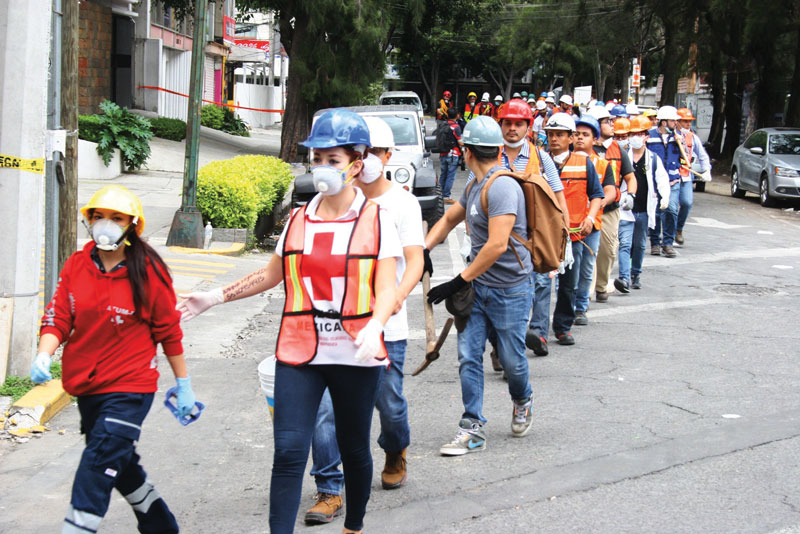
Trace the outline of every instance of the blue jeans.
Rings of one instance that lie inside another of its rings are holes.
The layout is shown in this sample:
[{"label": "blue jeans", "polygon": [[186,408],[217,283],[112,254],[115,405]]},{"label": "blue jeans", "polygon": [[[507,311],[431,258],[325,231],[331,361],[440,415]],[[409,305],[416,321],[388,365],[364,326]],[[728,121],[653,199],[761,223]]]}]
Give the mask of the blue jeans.
[{"label": "blue jeans", "polygon": [[677,229],[682,231],[687,219],[693,203],[693,181],[681,182],[679,196],[679,208],[677,220]]},{"label": "blue jeans", "polygon": [[534,287],[534,293],[529,328],[535,331],[539,337],[543,337],[547,340],[549,329],[550,301],[550,296],[552,289],[552,281],[548,273],[533,273]]},{"label": "blue jeans", "polygon": [[369,441],[373,411],[383,367],[361,367],[341,365],[323,365],[289,366],[279,362],[276,367],[275,385],[274,442],[274,455],[270,489],[269,525],[272,534],[289,534],[293,532],[301,496],[302,481],[320,403],[325,389],[329,389],[334,411],[337,443],[342,456],[346,494],[346,512],[344,526],[352,530],[362,530],[363,519],[370,494],[373,467]]},{"label": "blue jeans", "polygon": [[440,168],[439,183],[442,189],[443,198],[450,198],[458,164],[459,158],[458,156],[444,156],[440,156]]},{"label": "blue jeans", "polygon": [[[378,388],[376,407],[379,413],[381,424],[381,432],[377,441],[385,452],[400,452],[410,444],[410,428],[408,420],[408,405],[403,393],[403,369],[407,345],[407,340],[385,341],[387,351],[391,364],[384,372]],[[321,400],[312,441],[312,452],[313,466],[310,474],[314,476],[318,492],[339,495],[344,479],[338,468],[341,460],[338,446],[335,439],[335,425],[333,408],[329,392],[326,390]]]},{"label": "blue jeans", "polygon": [[[667,210],[663,211],[657,207],[655,228],[649,230],[651,246],[673,246],[676,231],[679,206],[680,186],[680,182],[677,182],[670,186],[670,195],[669,204]],[[663,241],[662,238],[662,226],[663,228]]]},{"label": "blue jeans", "polygon": [[497,337],[498,357],[507,375],[509,392],[512,399],[518,402],[524,402],[531,398],[532,390],[529,381],[529,367],[525,352],[525,336],[527,324],[527,313],[530,308],[532,287],[530,277],[518,285],[506,288],[490,287],[475,281],[471,282],[476,292],[472,310],[464,330],[458,334],[458,347],[459,371],[464,409],[462,416],[474,422],[486,423],[482,413],[484,384],[483,357],[489,327],[493,328]]},{"label": "blue jeans", "polygon": [[576,294],[575,311],[580,311],[585,313],[588,309],[589,303],[590,292],[595,264],[601,236],[601,231],[593,230],[590,235],[583,239],[584,243],[591,248],[591,253],[584,246],[582,252],[583,256],[581,262],[580,270],[578,274],[578,284]]},{"label": "blue jeans", "polygon": [[643,261],[647,239],[648,219],[648,214],[645,212],[634,212],[635,221],[621,220],[619,230],[620,245],[619,252],[619,277],[623,279],[630,280],[632,275],[637,276],[641,274]]},{"label": "blue jeans", "polygon": [[[575,302],[577,285],[584,251],[588,254],[585,245],[579,241],[575,241],[567,246],[572,246],[574,261],[572,268],[566,269],[564,274],[558,274],[557,298],[555,310],[553,316],[553,330],[556,334],[569,333],[575,318]],[[530,322],[530,328],[546,339],[549,331],[549,315],[552,281],[547,274],[537,274],[534,309]]]}]

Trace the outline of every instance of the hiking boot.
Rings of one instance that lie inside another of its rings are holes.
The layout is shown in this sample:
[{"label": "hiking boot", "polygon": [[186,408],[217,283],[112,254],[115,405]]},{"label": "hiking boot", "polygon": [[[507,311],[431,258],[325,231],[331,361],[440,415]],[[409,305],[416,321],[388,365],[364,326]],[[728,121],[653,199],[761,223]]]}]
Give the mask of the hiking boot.
[{"label": "hiking boot", "polygon": [[450,443],[446,444],[440,448],[440,454],[446,456],[458,456],[473,452],[481,451],[486,448],[486,438],[481,424],[472,422],[470,419],[465,418],[460,421],[457,435]]},{"label": "hiking boot", "polygon": [[310,525],[330,523],[334,518],[340,514],[343,503],[341,496],[319,492],[316,497],[317,503],[310,509],[306,513],[304,519],[306,524]]},{"label": "hiking boot", "polygon": [[588,325],[589,322],[585,312],[581,311],[577,311],[575,319],[573,323],[574,325],[583,326]]},{"label": "hiking boot", "polygon": [[540,336],[532,329],[528,329],[526,335],[526,346],[533,351],[536,356],[547,356],[549,353],[547,345],[547,341],[544,337]]},{"label": "hiking boot", "polygon": [[386,455],[385,465],[381,475],[382,487],[385,489],[395,489],[401,487],[405,482],[407,477],[406,454],[407,448],[399,452],[387,452]]},{"label": "hiking boot", "polygon": [[676,233],[675,239],[675,243],[679,245],[683,245],[684,243],[684,239],[683,235],[682,230],[677,230]]},{"label": "hiking boot", "polygon": [[652,245],[651,248],[651,255],[657,256],[661,255],[661,249],[660,245]]},{"label": "hiking boot", "polygon": [[501,364],[497,352],[497,348],[493,347],[490,353],[491,363],[492,361],[492,367],[495,372],[500,372],[504,370]]},{"label": "hiking boot", "polygon": [[630,293],[630,288],[628,280],[623,278],[618,277],[614,281],[614,287],[621,293],[626,294]]},{"label": "hiking boot", "polygon": [[608,301],[608,293],[604,291],[596,291],[596,296],[595,301],[599,303],[604,303]]},{"label": "hiking boot", "polygon": [[569,346],[574,345],[575,341],[571,333],[567,332],[567,333],[556,334],[557,341],[560,345]]},{"label": "hiking boot", "polygon": [[515,401],[513,403],[513,409],[511,425],[512,437],[523,437],[530,431],[532,424],[532,400],[528,399],[525,403],[519,404]]},{"label": "hiking boot", "polygon": [[673,258],[677,256],[677,253],[672,246],[665,246],[663,247],[662,248],[662,254],[667,257],[669,258]]},{"label": "hiking boot", "polygon": [[640,279],[640,275],[633,275],[632,277],[632,281],[631,286],[632,288],[637,290],[642,288],[642,287]]}]

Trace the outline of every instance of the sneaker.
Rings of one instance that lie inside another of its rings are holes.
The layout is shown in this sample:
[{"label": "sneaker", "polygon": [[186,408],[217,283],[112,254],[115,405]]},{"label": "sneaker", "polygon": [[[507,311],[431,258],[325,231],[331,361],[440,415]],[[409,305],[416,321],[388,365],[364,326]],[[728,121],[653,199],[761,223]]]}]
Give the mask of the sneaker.
[{"label": "sneaker", "polygon": [[526,335],[526,346],[533,351],[536,356],[547,356],[549,353],[547,345],[547,341],[544,337],[540,336],[532,329],[528,329]]},{"label": "sneaker", "polygon": [[381,474],[382,487],[385,489],[395,489],[401,487],[405,482],[407,477],[406,448],[399,452],[387,452],[384,469]]},{"label": "sneaker", "polygon": [[669,258],[673,258],[677,256],[677,253],[672,246],[665,246],[663,247],[662,248],[662,254],[667,257]]},{"label": "sneaker", "polygon": [[522,404],[518,404],[515,400],[513,403],[513,409],[511,425],[512,437],[524,437],[530,430],[532,426],[532,400],[529,399]]},{"label": "sneaker", "polygon": [[456,201],[454,199],[450,198],[445,198],[444,201],[444,203],[449,205],[451,204],[455,204]]},{"label": "sneaker", "polygon": [[330,523],[334,518],[340,514],[343,503],[341,496],[319,492],[316,497],[317,502],[312,508],[307,511],[304,517],[305,523],[308,525],[323,524]]},{"label": "sneaker", "polygon": [[446,456],[458,456],[473,452],[481,451],[486,448],[486,439],[482,425],[465,418],[460,421],[458,432],[453,441],[445,445],[440,448],[440,454]]},{"label": "sneaker", "polygon": [[595,301],[599,303],[604,303],[608,301],[608,293],[604,291],[596,291],[596,296]]},{"label": "sneaker", "polygon": [[642,288],[642,287],[639,275],[633,275],[632,278],[632,282],[631,286],[632,288],[637,290]]},{"label": "sneaker", "polygon": [[567,333],[556,334],[557,341],[560,345],[569,346],[574,345],[575,341],[571,333],[567,332]]},{"label": "sneaker", "polygon": [[660,245],[652,245],[651,248],[651,255],[657,256],[661,255],[661,249]]},{"label": "sneaker", "polygon": [[579,311],[578,312],[577,310],[575,319],[573,323],[574,325],[583,326],[588,325],[589,322],[585,312]]},{"label": "sneaker", "polygon": [[500,372],[504,370],[499,360],[496,347],[492,347],[492,351],[490,353],[491,363],[492,361],[492,367],[495,372]]},{"label": "sneaker", "polygon": [[629,283],[627,279],[617,277],[614,281],[614,287],[619,291],[624,294],[628,294],[630,291]]},{"label": "sneaker", "polygon": [[682,230],[677,230],[676,233],[675,239],[675,243],[679,245],[683,245],[684,243],[684,238],[682,232]]}]

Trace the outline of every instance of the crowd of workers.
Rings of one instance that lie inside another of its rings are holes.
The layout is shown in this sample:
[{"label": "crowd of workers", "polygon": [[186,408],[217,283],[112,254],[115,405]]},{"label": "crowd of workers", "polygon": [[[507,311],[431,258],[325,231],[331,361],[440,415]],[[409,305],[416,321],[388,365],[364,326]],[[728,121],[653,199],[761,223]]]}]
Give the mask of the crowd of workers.
[{"label": "crowd of workers", "polygon": [[[441,181],[451,207],[424,236],[419,205],[413,195],[386,178],[383,169],[394,149],[393,132],[386,122],[339,108],[318,117],[304,146],[313,149],[312,174],[317,194],[307,205],[291,212],[270,263],[245,277],[211,291],[191,293],[177,304],[167,267],[155,251],[139,238],[146,222],[140,201],[127,189],[110,185],[98,191],[81,211],[93,239],[67,261],[55,293],[43,316],[39,351],[30,373],[36,383],[49,379],[51,356],[63,342],[63,387],[77,398],[86,445],[76,474],[63,532],[97,532],[115,487],[133,507],[141,532],[179,532],[175,518],[141,467],[134,447],[157,388],[156,344],[161,344],[176,377],[176,416],[185,423],[197,406],[183,354],[181,323],[218,305],[256,295],[283,282],[286,295],[277,343],[274,401],[274,456],[271,477],[269,523],[273,534],[293,532],[300,503],[303,473],[311,450],[317,501],[304,517],[308,524],[331,522],[345,507],[344,533],[361,532],[373,476],[370,436],[373,407],[379,410],[381,430],[378,442],[386,455],[380,482],[385,489],[401,488],[407,479],[406,453],[412,439],[402,378],[409,331],[405,300],[425,273],[434,273],[430,253],[462,221],[469,230],[467,265],[461,273],[428,291],[428,303],[459,303],[458,358],[463,407],[454,438],[439,449],[444,457],[486,450],[483,354],[489,340],[494,371],[503,371],[512,400],[510,434],[520,439],[530,432],[534,411],[527,348],[540,357],[548,354],[552,281],[558,280],[552,330],[559,345],[574,345],[573,325],[585,325],[593,283],[596,302],[606,302],[616,256],[620,267],[612,286],[623,295],[642,287],[642,263],[649,232],[652,254],[675,257],[673,243],[684,244],[683,229],[692,202],[693,159],[700,161],[700,172],[710,172],[707,155],[690,127],[693,118],[688,110],[664,106],[653,115],[619,105],[575,108],[569,95],[542,94],[536,99],[517,93],[507,102],[471,93],[463,113],[457,113],[446,91],[438,115],[448,119],[458,144],[442,157]],[[510,235],[525,235],[527,204],[517,181],[506,175],[492,175],[505,169],[542,175],[555,196],[571,238],[558,271],[536,273],[530,251]],[[469,184],[457,201],[450,198],[449,168],[461,157],[470,171]]]}]

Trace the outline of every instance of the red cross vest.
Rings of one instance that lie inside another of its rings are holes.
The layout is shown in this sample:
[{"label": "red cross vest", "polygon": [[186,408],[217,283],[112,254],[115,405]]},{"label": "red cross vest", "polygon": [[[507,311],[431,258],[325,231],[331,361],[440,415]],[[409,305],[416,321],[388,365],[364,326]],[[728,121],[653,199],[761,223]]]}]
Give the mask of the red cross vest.
[{"label": "red cross vest", "polygon": [[[616,186],[616,201],[618,202],[621,197],[621,188],[620,190],[621,182],[621,148],[616,140],[612,140],[612,141],[605,153],[604,157],[612,168]],[[601,184],[603,178],[601,174]],[[598,174],[600,172],[598,168]]]},{"label": "red cross vest", "polygon": [[[338,319],[346,332],[354,339],[371,318],[375,301],[374,280],[380,245],[380,229],[379,206],[372,201],[364,201],[349,238],[345,261],[345,288],[339,312],[324,312],[314,309],[312,301],[303,281],[302,270],[305,240],[305,218],[306,206],[301,207],[289,220],[283,248],[283,264],[285,295],[285,303],[277,341],[276,356],[279,362],[295,366],[303,365],[313,360],[317,353],[319,339],[315,324],[315,316]],[[376,359],[383,360],[388,356],[382,343],[380,355]]]},{"label": "red cross vest", "polygon": [[570,222],[570,240],[575,241],[581,240],[579,229],[589,212],[589,200],[587,192],[587,184],[588,178],[586,170],[587,156],[579,155],[572,152],[561,169],[560,176],[563,185]]}]

